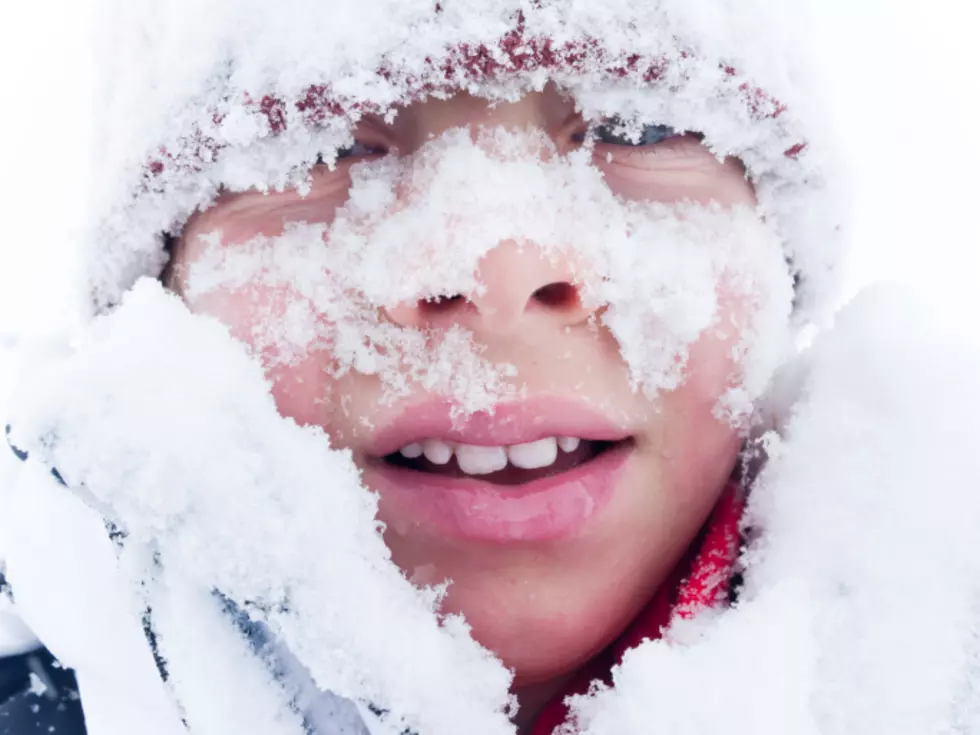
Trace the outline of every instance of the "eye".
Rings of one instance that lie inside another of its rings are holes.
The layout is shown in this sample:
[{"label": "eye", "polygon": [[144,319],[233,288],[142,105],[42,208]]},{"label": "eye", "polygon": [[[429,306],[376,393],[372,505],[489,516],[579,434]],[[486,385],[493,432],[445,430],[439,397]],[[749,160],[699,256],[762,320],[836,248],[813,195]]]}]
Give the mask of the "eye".
[{"label": "eye", "polygon": [[[385,155],[388,151],[382,147],[356,141],[351,145],[337,150],[335,156],[335,162],[347,159],[364,157],[376,155]],[[326,165],[324,154],[320,153],[317,158],[316,165]]]},{"label": "eye", "polygon": [[610,119],[592,128],[591,136],[598,142],[610,145],[634,147],[641,147],[652,146],[667,140],[683,136],[685,134],[669,126],[658,124],[651,124],[640,126],[638,134],[635,126],[627,125],[616,119]]},{"label": "eye", "polygon": [[351,146],[339,149],[336,156],[337,160],[356,157],[372,155],[383,155],[387,153],[387,149],[380,146],[367,144],[356,140]]}]

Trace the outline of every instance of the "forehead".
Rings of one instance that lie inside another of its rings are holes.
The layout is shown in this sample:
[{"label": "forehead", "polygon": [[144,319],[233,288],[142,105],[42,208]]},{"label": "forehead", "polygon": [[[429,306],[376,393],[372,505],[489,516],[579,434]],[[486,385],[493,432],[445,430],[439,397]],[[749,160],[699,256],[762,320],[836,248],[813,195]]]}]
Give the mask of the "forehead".
[{"label": "forehead", "polygon": [[549,84],[541,91],[530,91],[508,100],[489,100],[463,91],[437,98],[432,97],[397,108],[391,126],[396,132],[405,133],[413,132],[425,138],[451,128],[471,126],[539,127],[549,131],[555,130],[576,116],[575,102],[571,95],[561,91],[555,84]]}]

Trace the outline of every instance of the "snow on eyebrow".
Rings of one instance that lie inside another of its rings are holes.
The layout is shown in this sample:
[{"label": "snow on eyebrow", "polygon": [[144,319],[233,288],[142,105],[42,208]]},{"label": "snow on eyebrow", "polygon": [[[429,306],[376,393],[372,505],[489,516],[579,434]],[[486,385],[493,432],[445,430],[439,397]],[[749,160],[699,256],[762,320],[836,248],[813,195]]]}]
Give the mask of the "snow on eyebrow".
[{"label": "snow on eyebrow", "polygon": [[[380,315],[380,308],[446,297],[478,295],[488,287],[479,279],[480,261],[502,242],[539,250],[582,289],[583,296],[618,341],[636,386],[651,397],[682,384],[690,348],[711,328],[740,338],[732,347],[733,379],[721,413],[745,415],[783,355],[793,291],[778,236],[753,210],[684,204],[670,205],[629,201],[613,195],[586,149],[561,157],[550,139],[541,131],[509,131],[497,128],[473,136],[469,130],[453,129],[404,160],[391,157],[354,165],[349,199],[329,227],[291,224],[281,237],[260,236],[242,245],[223,247],[216,232],[203,258],[189,266],[187,296],[191,299],[219,288],[234,289],[253,284],[286,288],[300,299],[254,327],[253,345],[274,347],[279,359],[288,361],[317,348],[327,349],[345,370],[380,375],[389,397],[402,395],[425,376],[424,388],[449,395],[467,411],[486,409],[512,392],[515,375],[507,366],[484,365],[468,332],[456,326],[431,346],[434,335],[396,326]],[[718,301],[719,288],[744,306],[738,317]],[[439,378],[457,376],[452,386]]]},{"label": "snow on eyebrow", "polygon": [[[301,663],[320,689],[389,711],[391,726],[447,735],[467,732],[494,735],[512,732],[506,713],[511,674],[471,639],[463,621],[437,615],[442,590],[414,588],[391,560],[375,518],[377,497],[362,486],[350,453],[332,449],[324,433],[280,417],[261,368],[215,320],[191,315],[177,298],[152,281],[142,281],[113,314],[96,320],[73,356],[38,378],[45,387],[37,402],[15,416],[17,431],[40,471],[39,479],[55,483],[42,467],[56,467],[73,490],[54,488],[58,495],[74,491],[126,534],[118,552],[132,611],[154,609],[161,655],[173,661],[172,685],[194,732],[215,732],[223,711],[248,732],[252,715],[273,734],[301,735],[297,719],[286,707],[292,695],[288,678],[275,687],[259,656],[249,660],[243,640],[226,618],[227,632],[221,634],[221,609],[211,590],[216,590],[268,629]],[[208,697],[220,672],[235,677],[214,699]],[[44,580],[24,580],[27,588]]]}]

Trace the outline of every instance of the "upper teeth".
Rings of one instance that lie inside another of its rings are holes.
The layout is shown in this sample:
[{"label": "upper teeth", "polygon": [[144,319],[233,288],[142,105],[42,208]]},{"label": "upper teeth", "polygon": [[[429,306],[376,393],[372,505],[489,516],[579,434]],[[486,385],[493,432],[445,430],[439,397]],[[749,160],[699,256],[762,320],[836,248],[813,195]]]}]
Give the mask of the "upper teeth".
[{"label": "upper teeth", "polygon": [[551,466],[556,460],[559,448],[565,452],[575,451],[582,440],[574,437],[548,437],[534,441],[507,446],[482,446],[448,442],[435,439],[427,439],[409,444],[399,450],[403,457],[414,459],[424,455],[433,464],[446,465],[455,453],[460,470],[467,474],[477,475],[488,474],[504,469],[508,463],[522,469],[536,469]]},{"label": "upper teeth", "polygon": [[453,455],[453,447],[448,443],[432,439],[426,439],[422,444],[423,453],[430,462],[439,465],[447,464],[451,459]]}]

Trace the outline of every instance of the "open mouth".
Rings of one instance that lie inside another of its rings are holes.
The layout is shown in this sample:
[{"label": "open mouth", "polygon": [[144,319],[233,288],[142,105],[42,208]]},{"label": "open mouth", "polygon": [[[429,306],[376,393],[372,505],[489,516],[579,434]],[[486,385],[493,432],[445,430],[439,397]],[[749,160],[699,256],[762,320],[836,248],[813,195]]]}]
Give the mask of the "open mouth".
[{"label": "open mouth", "polygon": [[382,460],[386,465],[447,478],[478,479],[495,485],[516,486],[559,475],[591,463],[610,451],[630,444],[633,440],[629,438],[617,441],[603,441],[582,439],[574,437],[546,437],[535,441],[506,446],[479,446],[432,439],[413,442],[386,456]]},{"label": "open mouth", "polygon": [[374,432],[363,469],[364,482],[379,494],[379,517],[396,536],[414,533],[484,543],[535,543],[577,538],[609,506],[636,451],[636,437],[589,406],[576,401],[542,396],[507,404],[498,404],[493,412],[477,412],[461,420],[453,416],[451,403],[440,399],[412,405]]}]

